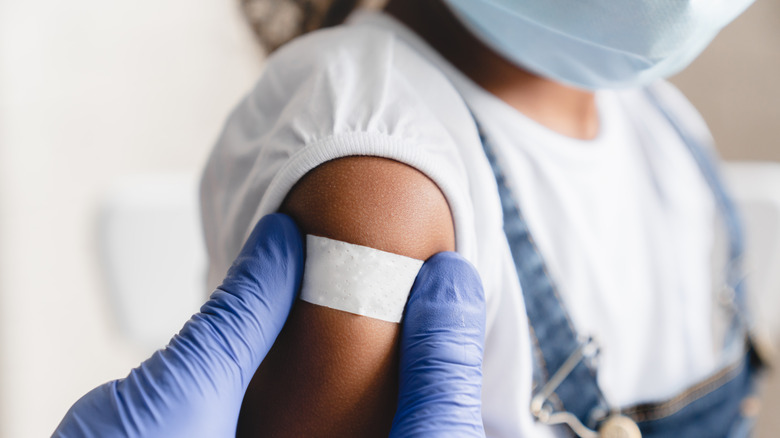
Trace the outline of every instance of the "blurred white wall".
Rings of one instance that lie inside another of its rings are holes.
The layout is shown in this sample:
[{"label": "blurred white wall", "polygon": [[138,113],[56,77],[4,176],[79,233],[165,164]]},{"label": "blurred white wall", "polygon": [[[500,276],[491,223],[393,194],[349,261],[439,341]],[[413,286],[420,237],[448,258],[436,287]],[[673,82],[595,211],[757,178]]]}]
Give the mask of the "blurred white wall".
[{"label": "blurred white wall", "polygon": [[[229,110],[249,88],[259,74],[261,56],[238,13],[235,0],[184,1],[120,0],[23,1],[0,0],[0,437],[47,437],[73,402],[92,387],[123,375],[149,353],[121,334],[110,310],[105,283],[100,273],[95,232],[99,200],[113,184],[127,176],[152,172],[198,173]],[[780,1],[760,1],[722,35],[692,68],[675,79],[708,119],[726,157],[780,160],[780,83],[776,79],[780,66]]]},{"label": "blurred white wall", "polygon": [[53,0],[0,0],[0,267],[0,437],[40,437],[50,435],[69,406],[81,395],[99,383],[122,376],[149,353],[122,336],[111,314],[97,258],[96,227],[98,202],[115,181],[129,175],[152,172],[199,172],[227,114],[258,77],[261,59],[233,1],[73,0],[65,2]]}]

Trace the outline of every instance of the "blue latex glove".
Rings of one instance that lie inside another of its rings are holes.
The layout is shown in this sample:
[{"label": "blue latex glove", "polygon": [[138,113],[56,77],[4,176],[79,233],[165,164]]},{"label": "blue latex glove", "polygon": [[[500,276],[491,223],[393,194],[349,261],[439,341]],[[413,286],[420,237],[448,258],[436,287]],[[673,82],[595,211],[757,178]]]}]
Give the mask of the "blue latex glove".
[{"label": "blue latex glove", "polygon": [[[88,393],[71,408],[55,432],[54,437],[234,437],[238,416],[245,391],[254,373],[280,332],[298,292],[303,266],[302,244],[298,229],[289,217],[277,214],[264,217],[258,224],[220,287],[166,348],[157,352],[125,378],[102,385]],[[402,328],[401,353],[401,393],[393,430],[394,436],[431,435],[431,431],[448,436],[473,436],[481,433],[480,401],[482,340],[484,331],[484,305],[481,285],[474,269],[454,253],[441,253],[424,264],[413,289]]]},{"label": "blue latex glove", "polygon": [[54,437],[215,437],[234,437],[243,396],[254,373],[274,342],[286,320],[300,286],[303,268],[303,253],[301,237],[296,225],[289,217],[277,214],[264,217],[257,225],[222,283],[199,312],[190,319],[164,350],[159,350],[123,379],[110,382],[96,388],[84,396],[71,408],[54,433]]},{"label": "blue latex glove", "polygon": [[485,330],[485,305],[482,285],[476,270],[456,253],[444,252],[431,257],[420,270],[405,310],[400,343],[400,358],[399,401],[390,437],[485,437],[481,415],[482,356]]}]

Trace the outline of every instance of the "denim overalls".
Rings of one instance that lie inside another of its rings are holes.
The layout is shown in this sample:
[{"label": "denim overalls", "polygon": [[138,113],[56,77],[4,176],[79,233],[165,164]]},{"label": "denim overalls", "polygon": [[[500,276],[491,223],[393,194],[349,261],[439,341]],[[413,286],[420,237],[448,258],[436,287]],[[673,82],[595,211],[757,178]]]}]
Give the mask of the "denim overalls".
[{"label": "denim overalls", "polygon": [[501,169],[491,149],[490,141],[480,129],[480,138],[496,178],[503,211],[503,225],[521,284],[534,347],[533,393],[530,409],[536,420],[550,425],[565,424],[568,428],[559,428],[583,437],[707,437],[726,437],[733,438],[750,436],[753,420],[742,414],[744,401],[753,394],[760,363],[750,339],[741,267],[743,240],[735,207],[726,193],[710,152],[684,131],[674,116],[664,109],[651,89],[646,89],[648,96],[676,129],[698,164],[713,193],[728,234],[729,250],[725,294],[733,316],[730,329],[731,344],[740,349],[739,358],[714,375],[665,402],[646,404],[621,409],[608,405],[598,385],[595,359],[599,347],[591,340],[577,333],[564,307],[517,203],[507,185]]}]

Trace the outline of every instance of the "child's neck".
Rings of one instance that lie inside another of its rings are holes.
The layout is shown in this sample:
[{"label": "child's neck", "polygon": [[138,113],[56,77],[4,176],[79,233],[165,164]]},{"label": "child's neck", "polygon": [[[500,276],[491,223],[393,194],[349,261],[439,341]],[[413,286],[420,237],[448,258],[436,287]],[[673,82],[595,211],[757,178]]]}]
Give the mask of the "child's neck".
[{"label": "child's neck", "polygon": [[594,93],[564,85],[539,76],[520,68],[501,57],[483,44],[464,28],[440,0],[391,0],[385,8],[386,12],[407,25],[467,76],[488,91],[536,122],[566,136],[586,140],[596,138],[600,129]]}]

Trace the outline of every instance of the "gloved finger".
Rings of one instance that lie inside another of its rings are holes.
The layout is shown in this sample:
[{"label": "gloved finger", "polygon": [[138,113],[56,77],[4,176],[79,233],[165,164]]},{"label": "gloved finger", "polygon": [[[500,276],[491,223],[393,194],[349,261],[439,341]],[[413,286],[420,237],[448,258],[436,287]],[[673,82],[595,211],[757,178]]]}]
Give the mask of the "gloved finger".
[{"label": "gloved finger", "polygon": [[423,265],[414,284],[404,315],[400,345],[400,376],[399,403],[390,436],[406,437],[413,436],[484,436],[481,414],[482,357],[485,327],[485,305],[483,289],[477,272],[469,263],[455,253],[448,252],[435,255]]},{"label": "gloved finger", "polygon": [[229,271],[223,282],[211,296],[209,300],[181,331],[178,341],[188,343],[188,347],[207,352],[209,357],[226,365],[235,364],[247,383],[277,338],[286,320],[300,288],[303,269],[303,246],[300,232],[291,218],[282,214],[266,215],[259,221]]},{"label": "gloved finger", "polygon": [[[213,399],[217,396],[236,396],[238,404],[255,371],[275,340],[286,320],[299,289],[303,268],[303,253],[301,236],[293,220],[282,214],[265,216],[258,222],[222,284],[212,294],[209,300],[185,325],[179,334],[173,338],[166,348],[156,353],[122,381],[122,387],[147,391],[151,388],[162,398],[174,397]],[[140,399],[150,397],[138,393]]]}]

